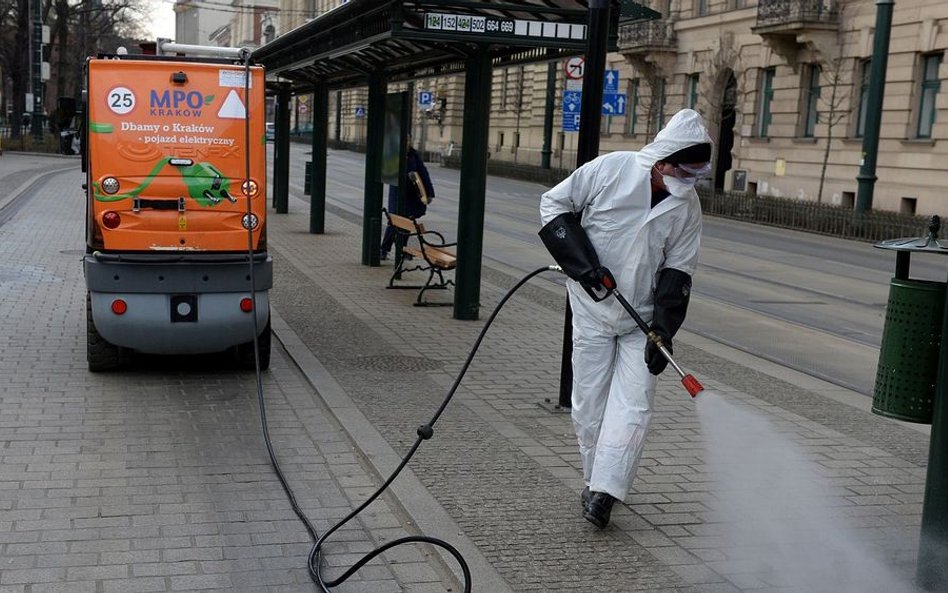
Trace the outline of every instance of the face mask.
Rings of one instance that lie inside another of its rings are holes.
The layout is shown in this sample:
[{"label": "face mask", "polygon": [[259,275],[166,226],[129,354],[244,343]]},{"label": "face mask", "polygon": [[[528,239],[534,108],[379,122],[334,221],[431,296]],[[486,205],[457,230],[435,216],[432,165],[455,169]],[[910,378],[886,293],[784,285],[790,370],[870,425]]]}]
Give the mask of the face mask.
[{"label": "face mask", "polygon": [[666,175],[663,175],[662,178],[666,188],[670,194],[677,197],[681,197],[689,193],[690,190],[695,187],[697,181],[696,177],[679,178]]},{"label": "face mask", "polygon": [[667,191],[673,196],[680,197],[687,195],[697,182],[697,177],[690,177],[680,178],[668,175],[661,174],[656,167],[653,173],[658,173],[661,177]]}]

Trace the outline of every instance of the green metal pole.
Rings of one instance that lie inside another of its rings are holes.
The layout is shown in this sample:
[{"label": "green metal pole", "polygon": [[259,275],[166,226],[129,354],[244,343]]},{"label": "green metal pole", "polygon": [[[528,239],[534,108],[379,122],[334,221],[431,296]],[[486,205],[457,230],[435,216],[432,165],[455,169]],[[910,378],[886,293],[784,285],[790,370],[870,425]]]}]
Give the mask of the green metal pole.
[{"label": "green metal pole", "polygon": [[[399,147],[398,158],[398,177],[396,200],[393,213],[404,216],[406,211],[407,191],[407,149],[410,132],[410,102],[413,95],[413,84],[408,84],[409,90],[398,93],[392,93],[387,95],[386,113],[398,112],[399,116],[398,137],[397,143]],[[402,251],[406,243],[406,237],[401,233],[396,233],[394,237],[394,269],[400,269],[404,255]],[[394,130],[386,129],[384,134],[391,134]],[[401,273],[397,273],[396,279],[401,279]]]},{"label": "green metal pole", "polygon": [[874,186],[876,179],[876,167],[884,94],[887,62],[894,0],[876,0],[877,14],[874,36],[867,104],[862,160],[857,179],[857,196],[855,212],[861,214],[872,209]]},{"label": "green metal pole", "polygon": [[335,141],[340,143],[341,139],[341,124],[342,102],[342,91],[336,91],[336,107],[334,131]]},{"label": "green metal pole", "polygon": [[541,169],[549,169],[552,152],[552,143],[554,112],[557,62],[548,62],[546,97],[544,117],[543,138],[543,145],[541,151]]},{"label": "green metal pole", "polygon": [[283,214],[288,212],[289,165],[290,137],[290,88],[286,85],[282,85],[278,91],[275,128],[274,157],[274,202],[276,213]]},{"label": "green metal pole", "polygon": [[942,341],[938,374],[935,392],[930,439],[930,449],[923,506],[917,567],[917,579],[919,586],[928,591],[948,591],[948,344],[945,339],[948,334],[948,302],[942,326]]},{"label": "green metal pole", "polygon": [[364,204],[362,265],[379,266],[380,260],[381,225],[383,186],[380,178],[381,172],[384,131],[384,116],[386,88],[386,80],[380,72],[369,76],[369,82],[364,189]]},{"label": "green metal pole", "polygon": [[462,320],[473,320],[478,319],[485,206],[487,159],[492,79],[491,57],[482,45],[467,61],[465,71],[463,131],[460,178],[456,282],[453,317]]},{"label": "green metal pole", "polygon": [[310,233],[317,234],[323,234],[325,229],[326,182],[329,104],[329,93],[328,86],[322,82],[317,82],[314,87],[313,100],[312,163],[310,187],[311,202],[310,207]]}]

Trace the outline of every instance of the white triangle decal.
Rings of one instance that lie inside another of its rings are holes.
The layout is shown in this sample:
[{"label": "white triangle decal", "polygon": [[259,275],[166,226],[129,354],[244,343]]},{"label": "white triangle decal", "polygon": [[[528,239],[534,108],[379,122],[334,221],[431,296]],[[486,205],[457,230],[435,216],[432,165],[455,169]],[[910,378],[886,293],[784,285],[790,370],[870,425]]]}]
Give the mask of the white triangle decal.
[{"label": "white triangle decal", "polygon": [[231,90],[226,98],[217,114],[219,118],[238,119],[245,119],[246,115],[246,109],[239,96],[235,90]]}]

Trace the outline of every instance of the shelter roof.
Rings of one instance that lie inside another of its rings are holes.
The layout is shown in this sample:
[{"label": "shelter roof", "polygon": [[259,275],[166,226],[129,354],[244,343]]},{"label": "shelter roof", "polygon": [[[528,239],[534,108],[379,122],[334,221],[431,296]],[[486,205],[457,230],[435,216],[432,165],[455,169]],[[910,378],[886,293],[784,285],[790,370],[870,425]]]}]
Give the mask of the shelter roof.
[{"label": "shelter roof", "polygon": [[[319,80],[334,88],[364,85],[369,74],[382,73],[391,82],[462,72],[467,58],[480,48],[486,48],[496,67],[551,60],[582,53],[585,48],[589,1],[580,0],[350,0],[255,50],[251,58],[266,67],[268,72],[290,81],[293,92],[306,92]],[[615,25],[620,19],[657,18],[658,14],[631,0],[610,0],[613,26],[608,45],[615,50],[617,38]]]}]

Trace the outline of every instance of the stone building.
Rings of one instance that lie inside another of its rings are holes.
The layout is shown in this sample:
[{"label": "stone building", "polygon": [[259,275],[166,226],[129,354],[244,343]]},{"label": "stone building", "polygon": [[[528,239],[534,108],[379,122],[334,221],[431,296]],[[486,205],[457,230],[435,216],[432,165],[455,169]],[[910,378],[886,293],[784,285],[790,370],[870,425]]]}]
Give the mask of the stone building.
[{"label": "stone building", "polygon": [[[876,10],[875,0],[638,0],[665,15],[661,20],[624,25],[620,30],[619,51],[608,55],[608,69],[618,71],[618,90],[623,96],[624,114],[602,117],[601,152],[641,148],[679,108],[693,107],[705,116],[716,142],[714,177],[708,182],[723,190],[745,191],[853,206],[861,157]],[[945,188],[948,184],[948,111],[940,86],[948,71],[943,55],[948,47],[948,3],[943,0],[895,0],[890,42],[873,208],[922,214],[946,214]],[[540,164],[549,65],[539,64],[495,69],[491,118],[491,159],[529,164]],[[415,109],[413,125],[415,144],[440,153],[459,149],[463,108],[463,80],[460,76],[414,81],[414,91],[430,91],[436,99],[430,107]],[[367,103],[365,89],[353,89],[330,97],[330,138],[358,144],[365,141],[365,120],[356,116]],[[551,140],[552,166],[570,169],[575,164],[576,132],[563,130],[564,91],[571,86],[563,62],[554,65],[554,132]],[[315,14],[335,7],[339,0],[315,0]],[[297,26],[290,17],[303,11],[285,14],[285,27]],[[389,85],[389,90],[402,90],[406,85]]]}]

